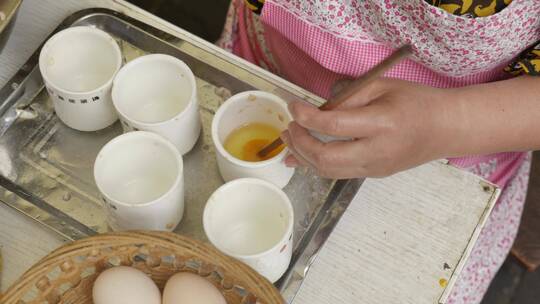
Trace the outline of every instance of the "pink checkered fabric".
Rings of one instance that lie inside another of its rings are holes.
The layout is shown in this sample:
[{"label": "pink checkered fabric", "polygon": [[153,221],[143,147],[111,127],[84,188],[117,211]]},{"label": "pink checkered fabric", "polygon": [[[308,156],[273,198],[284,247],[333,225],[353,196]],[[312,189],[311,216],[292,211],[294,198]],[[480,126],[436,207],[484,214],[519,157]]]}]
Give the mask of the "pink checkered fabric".
[{"label": "pink checkered fabric", "polygon": [[[275,29],[324,67],[340,74],[351,75],[359,75],[389,54],[390,49],[407,43],[413,45],[414,50],[413,59],[437,74],[457,78],[467,76],[457,82],[464,84],[476,75],[495,69],[511,60],[526,47],[540,40],[538,28],[540,21],[540,0],[514,0],[503,11],[487,17],[469,18],[454,15],[430,5],[426,1],[412,0],[373,0],[355,1],[333,0],[322,1],[302,0],[267,0],[261,17],[264,23]],[[396,77],[409,74],[410,66],[406,64],[396,68],[393,73]],[[429,82],[433,72],[429,77],[417,77],[418,81]]]},{"label": "pink checkered fabric", "polygon": [[403,79],[437,87],[457,87],[502,79],[507,76],[501,70],[523,50],[540,39],[540,0],[515,0],[502,12],[489,17],[471,19],[452,15],[418,0],[403,0],[399,1],[381,0],[349,1],[358,5],[352,9],[347,1],[267,0],[261,16],[266,32],[265,36],[275,58],[282,58],[283,66],[296,66],[288,63],[311,63],[300,73],[292,71],[290,80],[307,86],[324,96],[328,96],[328,83],[307,84],[312,80],[302,74],[314,75],[329,74],[320,77],[333,80],[337,77],[358,77],[390,54],[395,47],[410,42],[414,48],[413,60],[407,60],[389,71],[385,76]]},{"label": "pink checkered fabric", "polygon": [[[378,44],[368,44],[357,42],[352,42],[340,47],[339,51],[330,48],[325,49],[315,44],[309,52],[316,53],[319,58],[312,57],[304,50],[298,47],[296,43],[286,38],[276,29],[272,26],[266,26],[265,31],[266,43],[272,51],[273,56],[282,75],[287,79],[301,86],[326,98],[329,97],[332,84],[336,81],[343,78],[353,78],[361,75],[393,52],[393,48]],[[502,71],[507,62],[493,69],[473,75],[458,77],[451,77],[439,74],[412,60],[404,60],[386,73],[386,77],[397,78],[436,87],[446,88],[477,84],[507,78],[507,74]],[[356,63],[343,64],[339,58],[349,58],[355,56]],[[310,31],[304,34],[307,41],[314,41],[316,38],[310,36]],[[254,54],[255,62],[260,61],[259,57]],[[291,24],[300,25],[292,20]],[[341,52],[349,53],[349,55],[342,54]],[[299,28],[296,32],[302,32]]]}]

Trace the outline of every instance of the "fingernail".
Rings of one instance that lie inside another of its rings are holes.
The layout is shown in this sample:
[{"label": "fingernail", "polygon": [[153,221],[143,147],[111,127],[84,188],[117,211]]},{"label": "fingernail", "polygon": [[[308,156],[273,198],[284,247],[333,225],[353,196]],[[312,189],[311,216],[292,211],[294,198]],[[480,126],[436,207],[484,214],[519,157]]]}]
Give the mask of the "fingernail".
[{"label": "fingernail", "polygon": [[287,146],[289,142],[289,138],[288,131],[286,130],[282,132],[280,136],[281,139]]},{"label": "fingernail", "polygon": [[295,112],[294,107],[296,106],[293,106],[297,103],[294,101],[290,101],[292,102],[289,102],[287,106],[289,111],[291,114],[292,115],[294,116]]},{"label": "fingernail", "polygon": [[289,108],[295,107],[293,106],[299,102],[297,101],[293,101],[295,100],[288,102],[287,104]]},{"label": "fingernail", "polygon": [[288,136],[290,136],[290,130],[294,129],[296,127],[297,123],[295,121],[291,121],[288,125]]},{"label": "fingernail", "polygon": [[289,167],[295,168],[299,166],[299,162],[297,160],[293,155],[289,155],[285,160],[285,164],[288,168]]}]

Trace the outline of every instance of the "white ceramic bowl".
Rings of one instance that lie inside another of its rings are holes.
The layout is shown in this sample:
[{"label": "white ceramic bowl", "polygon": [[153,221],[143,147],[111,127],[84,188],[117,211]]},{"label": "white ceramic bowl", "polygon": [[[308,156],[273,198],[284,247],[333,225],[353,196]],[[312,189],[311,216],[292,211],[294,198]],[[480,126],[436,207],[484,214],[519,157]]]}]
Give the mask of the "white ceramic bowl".
[{"label": "white ceramic bowl", "polygon": [[73,129],[84,131],[94,131],[102,129],[114,123],[118,118],[111,100],[111,91],[113,80],[122,63],[121,51],[115,40],[107,33],[96,28],[83,26],[69,28],[58,32],[46,42],[41,51],[39,61],[39,67],[49,94],[52,99],[56,113],[60,120]]},{"label": "white ceramic bowl", "polygon": [[114,138],[103,147],[97,156],[94,167],[94,177],[107,209],[107,220],[113,230],[157,230],[172,231],[182,219],[184,207],[184,194],[183,161],[175,146],[167,140],[159,135],[150,132],[140,131],[127,133]]},{"label": "white ceramic bowl", "polygon": [[251,178],[236,179],[222,186],[213,193],[206,204],[203,216],[203,224],[206,235],[212,244],[221,251],[228,255],[238,259],[250,266],[272,282],[276,282],[288,268],[292,256],[294,215],[292,205],[286,194],[276,186],[263,180]]},{"label": "white ceramic bowl", "polygon": [[137,58],[126,64],[118,73],[114,81],[112,95],[114,106],[118,112],[125,132],[140,130],[153,132],[162,135],[173,143],[181,154],[185,154],[191,150],[197,141],[201,128],[201,124],[199,115],[195,77],[187,65],[179,59],[168,55],[158,54],[152,54]]},{"label": "white ceramic bowl", "polygon": [[289,168],[284,164],[284,160],[288,152],[286,148],[273,158],[264,161],[256,162],[250,162],[241,160],[233,156],[225,150],[224,145],[225,140],[233,130],[250,123],[264,123],[272,126],[282,131],[287,129],[288,125],[292,118],[288,110],[286,102],[274,95],[266,92],[258,91],[247,91],[235,95],[231,97],[220,106],[213,119],[212,124],[212,137],[216,152],[218,166],[222,177],[226,181],[231,181],[238,178],[244,178],[249,177],[262,179],[268,181],[281,188],[286,186],[294,174],[294,168]]}]

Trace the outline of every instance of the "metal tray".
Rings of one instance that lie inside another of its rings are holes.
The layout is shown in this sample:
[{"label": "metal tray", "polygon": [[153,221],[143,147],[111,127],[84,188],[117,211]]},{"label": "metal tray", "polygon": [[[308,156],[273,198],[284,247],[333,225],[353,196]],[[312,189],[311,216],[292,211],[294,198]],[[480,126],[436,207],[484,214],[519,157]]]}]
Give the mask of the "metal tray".
[{"label": "metal tray", "polygon": [[[55,115],[37,66],[39,49],[0,92],[0,200],[57,232],[67,239],[76,239],[106,231],[105,214],[92,174],[93,163],[100,148],[108,141],[122,132],[119,123],[99,132],[78,132],[63,125]],[[76,13],[65,20],[55,31],[74,25],[94,26],[109,32],[118,42],[122,49],[125,62],[147,53],[165,53],[179,58],[188,64],[196,75],[203,129],[200,139],[193,151],[185,156],[186,208],[184,218],[174,232],[205,241],[201,215],[207,199],[223,182],[218,172],[210,136],[210,124],[215,111],[227,96],[246,90],[257,89],[272,92],[287,100],[301,99],[319,106],[321,99],[232,55],[226,53],[186,32],[182,37],[175,37],[148,25],[113,11],[102,9],[88,9]],[[287,273],[276,284],[288,302],[292,301],[317,253],[357,191],[361,184],[360,180],[335,181],[319,178],[307,170],[299,169],[285,190],[294,204],[295,218],[293,259]]]}]

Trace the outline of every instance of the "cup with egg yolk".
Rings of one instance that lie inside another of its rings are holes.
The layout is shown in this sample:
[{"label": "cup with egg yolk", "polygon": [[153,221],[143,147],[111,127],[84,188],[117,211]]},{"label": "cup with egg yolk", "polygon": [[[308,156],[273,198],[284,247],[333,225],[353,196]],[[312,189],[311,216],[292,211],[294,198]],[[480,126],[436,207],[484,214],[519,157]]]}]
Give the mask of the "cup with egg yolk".
[{"label": "cup with egg yolk", "polygon": [[264,147],[279,137],[280,133],[286,129],[292,118],[287,108],[287,103],[276,95],[261,91],[247,91],[232,96],[220,106],[213,119],[211,132],[213,143],[215,147],[218,166],[221,175],[226,182],[241,178],[257,178],[265,180],[281,188],[286,186],[294,174],[294,168],[289,168],[283,163],[288,151],[284,145],[280,147],[263,159],[256,155]]}]

